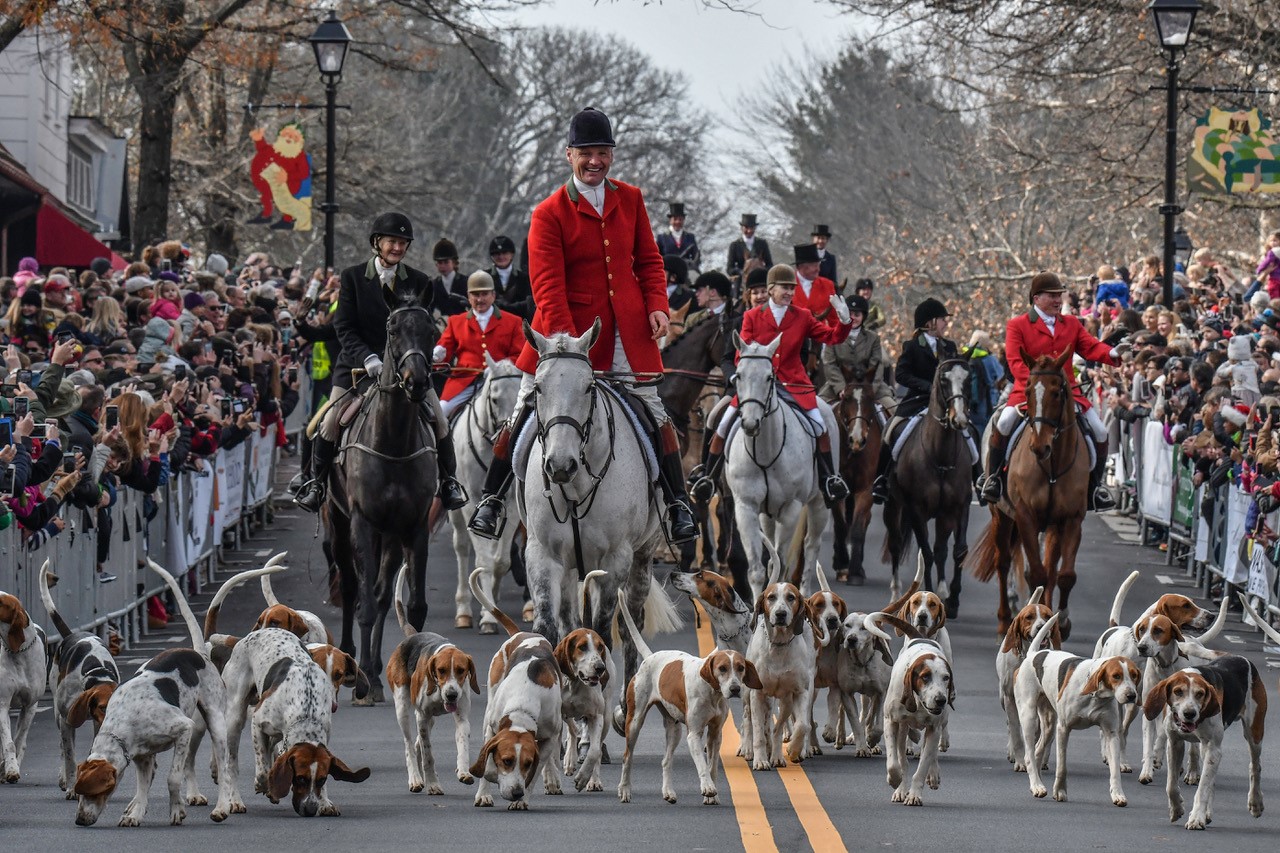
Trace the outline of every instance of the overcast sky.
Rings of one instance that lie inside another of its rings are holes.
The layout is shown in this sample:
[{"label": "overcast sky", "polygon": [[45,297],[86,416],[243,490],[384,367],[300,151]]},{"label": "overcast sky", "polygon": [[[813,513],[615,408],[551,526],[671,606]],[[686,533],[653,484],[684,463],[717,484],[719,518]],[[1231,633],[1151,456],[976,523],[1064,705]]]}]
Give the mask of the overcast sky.
[{"label": "overcast sky", "polygon": [[854,28],[853,18],[838,14],[830,4],[819,0],[756,0],[750,7],[752,15],[715,8],[705,8],[696,0],[669,0],[645,4],[643,0],[547,0],[544,4],[518,14],[517,20],[526,25],[551,25],[595,29],[622,37],[650,55],[664,69],[685,69],[691,82],[691,93],[698,104],[724,120],[730,118],[732,100],[764,79],[765,74],[785,58],[809,55],[824,58],[834,55],[843,37]]}]

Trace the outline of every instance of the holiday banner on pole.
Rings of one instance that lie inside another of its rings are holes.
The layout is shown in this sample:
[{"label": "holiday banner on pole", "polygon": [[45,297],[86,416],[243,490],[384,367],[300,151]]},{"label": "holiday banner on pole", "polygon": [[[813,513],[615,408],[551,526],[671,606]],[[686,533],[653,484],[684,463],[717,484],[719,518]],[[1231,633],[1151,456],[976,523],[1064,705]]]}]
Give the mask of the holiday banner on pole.
[{"label": "holiday banner on pole", "polygon": [[1189,191],[1210,195],[1265,193],[1280,192],[1280,138],[1271,120],[1261,115],[1258,109],[1232,111],[1211,108],[1196,123],[1191,150],[1187,162],[1187,183]]},{"label": "holiday banner on pole", "polygon": [[301,124],[294,122],[280,128],[274,141],[267,141],[265,128],[255,128],[249,132],[256,150],[250,165],[250,177],[260,201],[260,210],[257,215],[248,220],[248,224],[268,224],[272,230],[310,231],[312,226],[312,176],[310,155],[304,151],[305,137]]}]

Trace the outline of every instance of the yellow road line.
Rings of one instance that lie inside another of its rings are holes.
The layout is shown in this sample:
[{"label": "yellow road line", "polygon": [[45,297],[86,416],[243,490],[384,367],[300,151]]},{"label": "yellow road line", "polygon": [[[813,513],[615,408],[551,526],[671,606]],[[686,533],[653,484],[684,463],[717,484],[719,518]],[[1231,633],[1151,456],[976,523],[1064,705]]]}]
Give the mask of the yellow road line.
[{"label": "yellow road line", "polygon": [[[723,731],[720,756],[725,778],[731,790],[732,800],[740,831],[741,840],[746,853],[777,853],[778,849],[751,768],[736,755],[741,739],[730,714]],[[697,631],[700,655],[704,657],[714,649],[710,628],[710,621],[703,613]],[[701,606],[695,602],[695,608]]]},{"label": "yellow road line", "polygon": [[787,766],[777,771],[788,793],[797,816],[809,839],[811,847],[819,853],[847,849],[839,833],[823,807],[809,778],[800,765],[789,762]]}]

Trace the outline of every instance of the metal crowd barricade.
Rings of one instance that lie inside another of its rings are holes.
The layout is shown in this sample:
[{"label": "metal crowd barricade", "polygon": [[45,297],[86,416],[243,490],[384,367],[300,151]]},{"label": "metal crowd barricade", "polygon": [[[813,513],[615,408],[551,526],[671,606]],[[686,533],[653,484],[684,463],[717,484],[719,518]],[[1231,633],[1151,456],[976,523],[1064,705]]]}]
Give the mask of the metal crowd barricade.
[{"label": "metal crowd barricade", "polygon": [[96,580],[98,535],[95,512],[67,506],[60,511],[67,527],[34,551],[27,551],[17,522],[0,533],[0,589],[17,595],[33,618],[57,635],[41,604],[37,585],[40,567],[47,558],[59,581],[50,591],[58,610],[72,629],[93,631],[105,636],[110,624],[126,648],[147,632],[146,599],[165,590],[164,581],[144,566],[147,556],[168,569],[193,594],[212,581],[224,533],[238,543],[253,521],[266,525],[272,500],[277,459],[273,431],[266,436],[252,435],[243,444],[203,460],[204,471],[173,471],[167,484],[154,494],[155,514],[148,522],[145,516],[145,496],[136,490],[121,487],[112,514],[111,540],[105,568],[118,577],[115,582],[101,583]]}]

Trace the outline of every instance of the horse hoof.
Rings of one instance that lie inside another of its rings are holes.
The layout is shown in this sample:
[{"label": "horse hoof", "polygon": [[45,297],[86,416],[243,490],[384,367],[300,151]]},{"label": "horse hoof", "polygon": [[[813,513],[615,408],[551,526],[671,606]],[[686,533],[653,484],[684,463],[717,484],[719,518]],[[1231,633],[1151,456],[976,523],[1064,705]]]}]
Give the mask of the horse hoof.
[{"label": "horse hoof", "polygon": [[954,601],[949,598],[945,603],[945,614],[948,621],[955,620],[958,616],[958,601]]},{"label": "horse hoof", "polygon": [[1064,642],[1070,638],[1072,624],[1070,618],[1064,618],[1059,621],[1058,626],[1060,632],[1061,638]]},{"label": "horse hoof", "polygon": [[470,629],[473,625],[473,617],[469,614],[460,614],[455,617],[455,628],[460,629]]},{"label": "horse hoof", "polygon": [[371,692],[360,698],[353,697],[351,702],[352,706],[371,707],[376,703],[372,692]]},{"label": "horse hoof", "polygon": [[479,634],[484,635],[494,635],[498,633],[499,626],[495,623],[489,622],[482,622],[479,627]]},{"label": "horse hoof", "polygon": [[847,569],[842,569],[835,572],[835,580],[840,583],[847,583],[849,579],[849,573]]},{"label": "horse hoof", "polygon": [[522,612],[522,621],[526,624],[531,624],[536,617],[534,602],[530,601],[525,603]]}]

